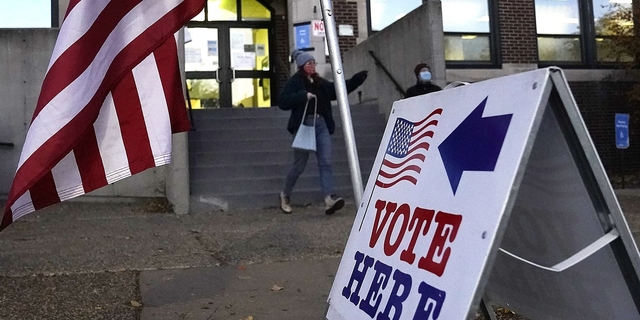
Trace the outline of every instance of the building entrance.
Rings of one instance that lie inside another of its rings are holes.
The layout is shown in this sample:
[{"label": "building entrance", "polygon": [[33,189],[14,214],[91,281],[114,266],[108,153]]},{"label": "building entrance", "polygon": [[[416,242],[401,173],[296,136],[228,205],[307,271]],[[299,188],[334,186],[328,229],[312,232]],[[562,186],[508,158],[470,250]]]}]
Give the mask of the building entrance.
[{"label": "building entrance", "polygon": [[188,90],[192,108],[271,107],[274,76],[271,60],[274,55],[272,46],[274,34],[273,9],[257,0],[210,0],[202,13],[189,23],[185,47],[185,66]]}]

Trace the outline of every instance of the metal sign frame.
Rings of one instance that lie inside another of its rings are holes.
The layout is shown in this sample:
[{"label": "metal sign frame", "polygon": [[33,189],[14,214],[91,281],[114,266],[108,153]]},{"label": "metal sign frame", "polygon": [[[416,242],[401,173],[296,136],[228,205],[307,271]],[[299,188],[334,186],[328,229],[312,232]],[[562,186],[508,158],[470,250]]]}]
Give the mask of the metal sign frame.
[{"label": "metal sign frame", "polygon": [[[553,266],[543,266],[512,254],[502,248],[493,252],[493,265],[488,266],[483,277],[487,291],[475,294],[479,296],[486,294],[489,300],[518,312],[548,319],[563,319],[550,314],[555,310],[545,310],[549,304],[533,306],[521,301],[515,302],[509,298],[492,291],[492,272],[495,276],[506,269],[500,265],[499,252],[504,253],[540,269],[553,272],[562,272],[587,259],[603,248],[610,248],[613,255],[612,264],[616,265],[626,285],[637,313],[628,317],[636,319],[640,318],[640,257],[638,249],[605,171],[597,153],[567,82],[559,68],[549,68],[550,76],[548,95],[541,100],[540,121],[545,111],[552,111],[559,124],[562,135],[565,139],[596,215],[601,225],[604,235],[578,252]],[[522,176],[518,180],[510,197],[509,214],[501,224],[502,235],[508,231],[508,225],[522,182]],[[534,146],[534,141],[527,145],[528,159]],[[537,123],[537,131],[531,133],[532,139],[539,135],[540,123]],[[527,169],[528,165],[524,161],[520,168],[521,174]],[[592,318],[583,315],[580,319],[599,319],[592,314]],[[593,279],[575,279],[580,281],[589,282]],[[505,245],[506,240],[500,239],[501,247]],[[533,288],[537,284],[527,283]]]},{"label": "metal sign frame", "polygon": [[[494,264],[487,269],[481,285],[487,289],[484,293],[490,301],[526,315],[548,319],[561,319],[575,315],[561,314],[570,310],[561,297],[568,297],[575,288],[559,288],[556,293],[546,295],[542,293],[537,297],[518,300],[504,291],[504,287],[493,284],[517,264],[527,263],[535,267],[518,269],[521,273],[529,274],[521,270],[537,270],[546,277],[548,284],[555,281],[547,279],[563,279],[564,283],[574,280],[585,283],[597,283],[595,279],[576,278],[585,273],[574,266],[583,261],[592,257],[589,263],[594,264],[595,257],[605,256],[604,251],[610,252],[609,267],[611,273],[620,273],[617,281],[624,281],[626,288],[615,288],[624,292],[629,291],[627,309],[635,309],[634,315],[626,314],[629,319],[640,319],[640,257],[638,250],[611,185],[571,93],[567,82],[560,69],[550,68],[549,96],[542,100],[541,112],[552,112],[559,125],[560,135],[564,138],[579,175],[578,181],[582,181],[584,189],[588,195],[586,200],[593,209],[601,226],[603,235],[587,245],[581,250],[552,266],[544,266],[519,257],[503,249],[505,245],[509,245],[508,237],[501,239],[501,248],[493,254],[499,259],[491,258]],[[509,211],[512,216],[523,182],[521,177],[514,186],[514,191],[510,197]],[[538,281],[514,280],[514,282],[522,281],[529,291],[544,291]],[[509,221],[503,221],[501,228],[503,232],[515,231],[510,229]],[[580,319],[599,319],[595,314],[583,315]],[[565,308],[553,308],[549,305],[565,303]],[[564,272],[565,276],[550,276],[554,272]],[[528,146],[529,157],[534,144],[533,140]],[[524,162],[521,169],[522,173],[528,168]],[[557,301],[549,301],[549,296],[554,296]],[[508,216],[506,220],[513,220],[517,217]],[[532,133],[533,138],[538,135],[537,131]],[[516,263],[513,258],[522,259]],[[597,300],[592,297],[590,304]],[[565,213],[558,211],[558,216]],[[589,213],[585,212],[587,220]]]}]

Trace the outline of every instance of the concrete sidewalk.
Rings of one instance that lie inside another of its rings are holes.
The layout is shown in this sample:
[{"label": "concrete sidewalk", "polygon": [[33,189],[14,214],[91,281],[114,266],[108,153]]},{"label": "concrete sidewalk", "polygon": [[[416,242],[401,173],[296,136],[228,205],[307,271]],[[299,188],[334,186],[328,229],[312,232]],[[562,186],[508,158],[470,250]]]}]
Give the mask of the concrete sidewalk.
[{"label": "concrete sidewalk", "polygon": [[162,205],[146,202],[122,203],[94,203],[66,202],[34,213],[16,222],[0,234],[0,319],[252,319],[322,319],[326,308],[326,300],[356,212],[352,204],[332,216],[326,216],[321,206],[297,207],[292,215],[284,215],[277,209],[209,213],[180,216],[165,212],[157,212]]},{"label": "concrete sidewalk", "polygon": [[[100,203],[66,202],[38,211],[16,222],[0,234],[0,319],[144,319],[231,319],[238,320],[323,319],[328,294],[355,215],[355,208],[350,204],[333,216],[325,216],[322,206],[296,207],[291,215],[282,214],[278,208],[260,210],[219,212],[177,216],[168,212],[162,202],[145,200],[127,203]],[[619,199],[636,240],[640,241],[640,193],[619,193]]]}]

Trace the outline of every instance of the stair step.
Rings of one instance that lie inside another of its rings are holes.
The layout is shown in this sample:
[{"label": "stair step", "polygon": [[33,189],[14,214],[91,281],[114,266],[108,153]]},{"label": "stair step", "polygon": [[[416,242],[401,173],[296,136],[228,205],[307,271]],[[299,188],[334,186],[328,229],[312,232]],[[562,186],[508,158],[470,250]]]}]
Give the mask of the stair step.
[{"label": "stair step", "polygon": [[[278,117],[284,117],[288,118],[290,111],[288,110],[281,110],[277,107],[270,107],[266,108],[232,108],[210,109],[195,109],[188,111],[192,114],[194,119],[204,119],[219,118],[238,119],[255,118]],[[350,114],[379,114],[377,105],[373,104],[374,105],[354,105],[350,107]],[[335,119],[340,113],[338,106],[334,103],[331,108]]]},{"label": "stair step", "polygon": [[[193,153],[189,154],[191,166],[199,167],[224,164],[229,166],[245,164],[280,163],[288,163],[292,161],[293,153],[289,146],[280,150],[275,151],[253,150],[243,151],[230,150],[226,152],[205,152]],[[358,158],[374,158],[379,147],[362,147],[358,148]],[[333,150],[333,163],[346,157],[346,149],[341,148]],[[310,160],[316,158],[315,154],[310,154]]]},{"label": "stair step", "polygon": [[[224,109],[192,110],[194,129],[189,134],[190,184],[194,205],[201,203],[222,204],[225,208],[244,209],[278,207],[277,195],[283,185],[293,157],[291,147],[293,136],[285,130],[291,112],[272,108],[249,108],[245,109]],[[386,125],[383,115],[379,115],[377,104],[358,105],[350,108],[363,181],[366,181],[375,160]],[[333,156],[332,166],[336,193],[349,198],[353,196],[351,176],[344,136],[338,108],[334,106],[334,117],[337,127],[333,137]],[[316,156],[311,154],[306,169],[296,183],[292,197],[294,205],[322,202]]]},{"label": "stair step", "polygon": [[[197,117],[199,118],[194,118],[193,126],[196,131],[243,127],[252,128],[282,128],[286,129],[289,119],[289,113],[279,117],[242,118],[213,117],[207,118]],[[370,124],[385,124],[384,116],[376,114],[352,114],[352,122],[354,126]],[[334,120],[336,123],[336,127],[341,127],[341,118],[334,114]]]},{"label": "stair step", "polygon": [[[285,175],[277,176],[259,177],[248,179],[222,179],[213,181],[211,180],[191,180],[191,188],[197,190],[201,194],[221,195],[222,194],[245,194],[249,197],[254,194],[266,193],[270,192],[277,194],[283,187],[285,179]],[[293,190],[299,189],[303,190],[307,189],[320,191],[319,178],[316,176],[300,176]],[[335,186],[351,186],[351,179],[350,174],[334,174],[334,182]],[[368,175],[363,175],[363,181],[367,181]]]},{"label": "stair step", "polygon": [[[213,141],[193,139],[189,139],[189,149],[191,153],[196,152],[219,152],[246,151],[251,150],[255,151],[260,150],[276,150],[286,152],[290,151],[294,136],[290,135],[287,137],[272,139],[260,139],[260,137],[247,137],[242,140],[213,140]],[[369,135],[356,135],[356,144],[359,148],[378,147],[382,138],[382,134],[376,135],[373,134]],[[337,152],[346,148],[344,138],[340,137],[333,138],[333,149]]]},{"label": "stair step", "polygon": [[[205,140],[232,140],[242,140],[254,137],[264,139],[277,138],[291,136],[286,130],[286,126],[277,127],[275,126],[267,126],[245,127],[221,127],[213,129],[199,129],[193,136],[194,139]],[[377,134],[382,135],[385,128],[383,124],[379,123],[375,123],[373,124],[357,124],[353,126],[354,134]],[[341,127],[337,127],[334,134],[338,137],[342,136],[342,131]]]},{"label": "stair step", "polygon": [[[219,179],[242,179],[256,177],[262,177],[276,175],[283,177],[286,175],[292,164],[290,163],[268,163],[234,164],[233,166],[227,165],[192,167],[190,170],[190,177],[195,178],[208,179],[212,180]],[[334,174],[346,174],[350,173],[350,169],[348,161],[346,159],[342,161],[333,161],[332,166]],[[305,176],[318,176],[317,162],[314,158],[310,158],[308,162],[305,170],[302,175]],[[359,163],[361,172],[365,173],[369,173],[375,159],[373,158],[363,159],[361,157]]]},{"label": "stair step", "polygon": [[[229,208],[240,209],[261,209],[268,208],[279,209],[279,205],[278,194],[280,190],[251,194],[202,194],[192,195],[192,202],[191,207],[201,206],[204,201],[209,201],[213,200],[218,203],[223,204],[228,211]],[[296,212],[296,208],[309,205],[314,205],[319,207],[318,213],[321,214],[324,212],[323,205],[323,196],[319,188],[309,189],[295,188],[291,198],[294,215]],[[353,191],[351,187],[341,186],[336,188],[336,193],[342,197],[348,202],[353,202]]]}]

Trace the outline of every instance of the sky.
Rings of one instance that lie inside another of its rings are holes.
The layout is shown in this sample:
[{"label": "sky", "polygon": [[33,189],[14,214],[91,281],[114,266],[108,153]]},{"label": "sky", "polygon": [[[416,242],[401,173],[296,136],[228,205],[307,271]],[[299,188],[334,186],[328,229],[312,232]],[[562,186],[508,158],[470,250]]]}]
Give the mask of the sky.
[{"label": "sky", "polygon": [[46,28],[51,27],[51,0],[0,0],[0,28]]},{"label": "sky", "polygon": [[371,0],[371,22],[373,30],[380,30],[389,25],[404,15],[422,4],[422,0],[404,0],[400,1],[396,0]]}]

